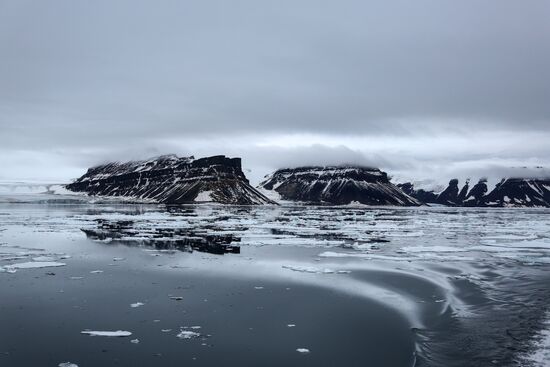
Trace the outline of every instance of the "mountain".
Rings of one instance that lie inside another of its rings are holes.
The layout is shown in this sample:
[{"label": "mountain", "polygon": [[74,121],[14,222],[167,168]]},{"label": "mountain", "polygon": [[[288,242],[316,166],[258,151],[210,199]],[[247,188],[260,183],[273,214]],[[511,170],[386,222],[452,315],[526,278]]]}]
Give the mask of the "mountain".
[{"label": "mountain", "polygon": [[178,157],[174,155],[167,155],[142,161],[118,162],[109,163],[91,168],[83,176],[66,186],[68,190],[76,192],[83,192],[93,196],[112,196],[125,197],[138,200],[150,200],[156,202],[171,204],[202,202],[214,202],[226,204],[250,205],[257,204],[271,204],[275,203],[252,187],[242,171],[240,158],[229,158],[221,155],[197,159],[193,157]]},{"label": "mountain", "polygon": [[398,185],[408,194],[423,203],[430,204],[440,204],[450,206],[483,207],[550,207],[550,179],[536,178],[506,178],[501,180],[492,191],[488,192],[487,180],[483,178],[470,189],[469,186],[469,179],[460,190],[458,179],[452,179],[446,189],[439,194],[432,192],[421,190],[415,190],[413,184],[407,183]]},{"label": "mountain", "polygon": [[486,206],[501,206],[524,207],[550,207],[550,179],[535,179],[511,178],[509,179],[503,179],[500,183],[496,185],[495,189],[485,196],[483,201]]},{"label": "mountain", "polygon": [[260,185],[261,189],[274,191],[278,193],[282,199],[296,201],[312,203],[322,203],[338,205],[354,203],[355,202],[368,205],[385,205],[416,206],[421,205],[418,201],[404,193],[401,189],[391,183],[386,173],[378,169],[354,166],[330,166],[326,167],[312,166],[305,167],[281,169],[268,176]]}]

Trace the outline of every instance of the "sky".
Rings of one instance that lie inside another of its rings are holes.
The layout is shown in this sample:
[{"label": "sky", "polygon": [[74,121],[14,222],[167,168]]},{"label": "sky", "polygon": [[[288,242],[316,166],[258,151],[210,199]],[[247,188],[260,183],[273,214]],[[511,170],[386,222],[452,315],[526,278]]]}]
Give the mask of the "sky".
[{"label": "sky", "polygon": [[0,0],[0,180],[26,180],[66,182],[81,175],[90,166],[113,160],[139,159],[167,153],[200,156],[219,154],[242,157],[246,173],[254,183],[276,168],[304,165],[354,164],[381,167],[397,181],[445,182],[452,178],[515,175],[541,175],[550,164],[550,2],[541,0],[519,1],[498,0],[338,1],[309,0],[245,1],[35,0]]}]

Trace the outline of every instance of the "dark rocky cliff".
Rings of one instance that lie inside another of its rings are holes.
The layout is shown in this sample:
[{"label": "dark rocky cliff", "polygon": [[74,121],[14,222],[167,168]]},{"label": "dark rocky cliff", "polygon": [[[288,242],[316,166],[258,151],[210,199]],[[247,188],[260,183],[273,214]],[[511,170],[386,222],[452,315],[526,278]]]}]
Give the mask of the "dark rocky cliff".
[{"label": "dark rocky cliff", "polygon": [[172,204],[204,202],[214,202],[228,204],[269,204],[273,202],[252,187],[242,171],[240,158],[229,158],[221,155],[197,159],[190,157],[178,157],[174,155],[167,155],[143,161],[119,162],[110,163],[91,168],[81,177],[65,187],[69,190],[100,196],[114,196],[130,198],[151,200],[156,202]]},{"label": "dark rocky cliff", "polygon": [[290,169],[281,169],[268,176],[260,185],[263,189],[276,191],[284,200],[288,200],[312,203],[322,203],[338,205],[347,204],[355,202],[368,205],[384,205],[417,206],[419,202],[406,194],[399,188],[391,183],[386,173],[378,169],[352,166],[331,166],[329,167],[302,167]]},{"label": "dark rocky cliff", "polygon": [[504,179],[492,190],[488,192],[487,180],[483,178],[475,185],[470,189],[468,180],[463,187],[459,190],[459,181],[456,179],[451,180],[447,188],[439,194],[422,190],[415,190],[412,183],[399,184],[407,194],[426,204],[438,204],[450,206],[485,207],[550,207],[550,179],[538,178],[510,178]]}]

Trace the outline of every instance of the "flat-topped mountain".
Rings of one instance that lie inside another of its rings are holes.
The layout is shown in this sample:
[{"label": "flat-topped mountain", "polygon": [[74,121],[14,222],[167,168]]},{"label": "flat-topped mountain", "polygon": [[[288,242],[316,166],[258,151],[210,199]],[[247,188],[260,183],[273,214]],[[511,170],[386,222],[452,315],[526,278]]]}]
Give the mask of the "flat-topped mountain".
[{"label": "flat-topped mountain", "polygon": [[401,189],[391,183],[386,173],[378,169],[354,166],[333,166],[321,167],[305,167],[281,169],[266,177],[260,185],[262,189],[275,191],[285,200],[297,201],[311,203],[322,203],[338,205],[354,203],[359,203],[369,205],[383,205],[416,206],[420,204],[417,200],[404,193]]},{"label": "flat-topped mountain", "polygon": [[470,189],[470,181],[468,179],[460,189],[458,179],[452,179],[446,189],[440,193],[436,193],[422,190],[415,190],[411,183],[400,184],[404,191],[411,196],[424,203],[431,204],[440,204],[450,206],[485,207],[550,207],[550,179],[538,178],[505,178],[499,183],[489,192],[486,179],[482,179]]},{"label": "flat-topped mountain", "polygon": [[196,159],[192,157],[178,157],[174,155],[167,155],[142,161],[118,162],[109,163],[90,168],[83,176],[65,187],[69,190],[95,196],[114,196],[132,198],[137,200],[144,199],[162,203],[173,204],[205,202],[246,205],[255,204],[271,204],[275,203],[252,187],[242,171],[240,158],[229,158],[222,155]]}]

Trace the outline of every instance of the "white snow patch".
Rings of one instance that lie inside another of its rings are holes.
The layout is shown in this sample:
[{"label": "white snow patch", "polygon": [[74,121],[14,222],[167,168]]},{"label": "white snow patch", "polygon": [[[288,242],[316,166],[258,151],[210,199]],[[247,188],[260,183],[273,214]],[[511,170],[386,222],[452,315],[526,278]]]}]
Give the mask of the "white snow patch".
[{"label": "white snow patch", "polygon": [[194,200],[196,202],[211,202],[213,201],[211,196],[212,192],[213,191],[201,191]]}]

